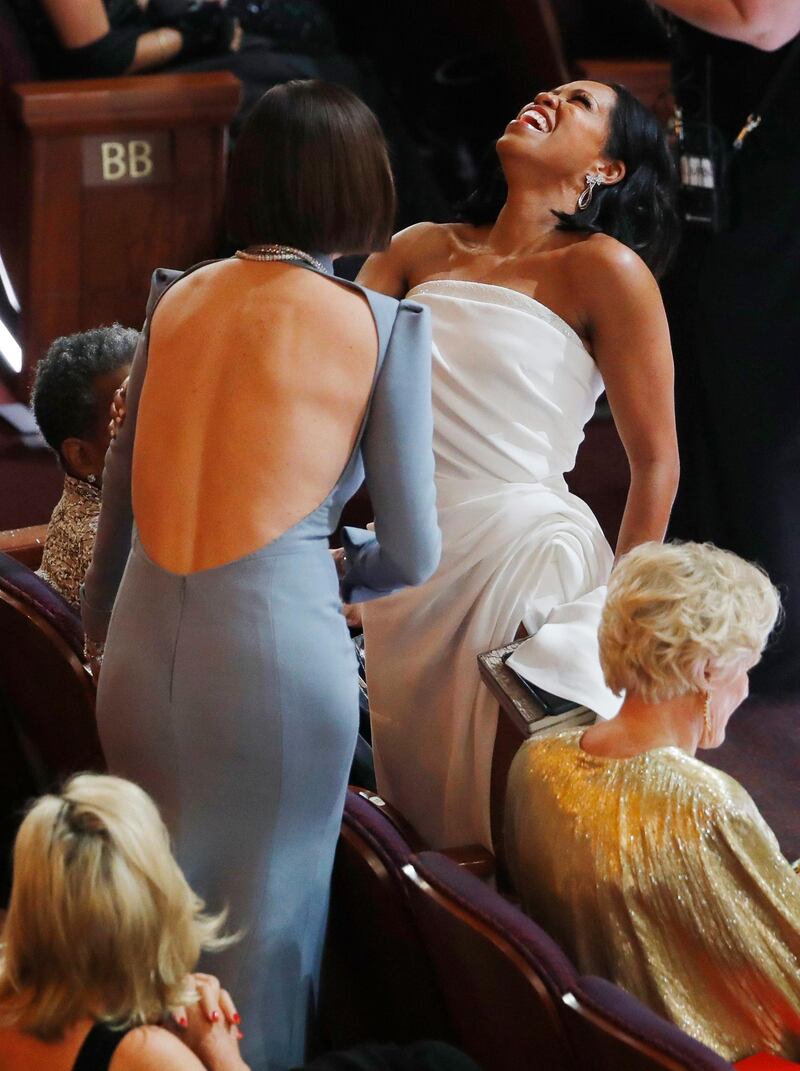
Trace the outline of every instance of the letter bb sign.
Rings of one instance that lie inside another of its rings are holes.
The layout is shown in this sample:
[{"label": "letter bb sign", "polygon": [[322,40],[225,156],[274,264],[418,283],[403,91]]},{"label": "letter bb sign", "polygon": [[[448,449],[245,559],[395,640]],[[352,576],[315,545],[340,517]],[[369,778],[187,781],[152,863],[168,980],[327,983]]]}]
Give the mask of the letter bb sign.
[{"label": "letter bb sign", "polygon": [[141,133],[131,132],[94,136],[83,136],[82,141],[83,167],[83,186],[112,188],[118,186],[163,184],[171,181],[171,167],[170,136],[167,131],[151,131]]}]

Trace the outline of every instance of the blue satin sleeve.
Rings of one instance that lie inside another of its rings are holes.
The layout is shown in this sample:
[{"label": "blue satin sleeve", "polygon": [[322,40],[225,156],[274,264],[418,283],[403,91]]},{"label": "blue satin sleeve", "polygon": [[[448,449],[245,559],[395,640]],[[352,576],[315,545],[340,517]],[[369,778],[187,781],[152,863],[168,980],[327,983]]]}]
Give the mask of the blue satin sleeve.
[{"label": "blue satin sleeve", "polygon": [[81,590],[81,612],[86,636],[96,642],[104,642],[115,599],[130,552],[133,522],[131,491],[132,460],[139,400],[147,366],[147,350],[149,338],[149,322],[158,300],[170,284],[184,273],[159,268],[153,274],[144,327],[132,363],[126,395],[126,410],[125,419],[116,437],[111,443],[105,459],[102,489],[102,503],[91,563]]},{"label": "blue satin sleeve", "polygon": [[341,584],[342,596],[347,603],[363,602],[383,596],[403,587],[423,583],[437,569],[441,551],[441,536],[437,519],[432,441],[433,427],[431,396],[431,330],[429,309],[411,301],[401,301],[374,392],[361,447],[366,482],[374,512],[374,531],[344,528],[343,541],[348,567]]}]

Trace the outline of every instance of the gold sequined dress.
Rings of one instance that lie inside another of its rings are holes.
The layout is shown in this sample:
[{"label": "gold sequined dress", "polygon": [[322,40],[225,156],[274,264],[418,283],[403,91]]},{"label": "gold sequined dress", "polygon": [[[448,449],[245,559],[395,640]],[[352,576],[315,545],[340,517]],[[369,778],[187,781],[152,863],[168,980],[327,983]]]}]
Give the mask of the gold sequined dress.
[{"label": "gold sequined dress", "polygon": [[79,612],[79,591],[91,561],[100,510],[100,491],[88,483],[66,475],[62,496],[52,513],[47,532],[41,564],[38,574],[54,588]]},{"label": "gold sequined dress", "polygon": [[506,846],[510,871],[526,911],[562,945],[582,973],[607,977],[730,1061],[763,1050],[800,1058],[800,879],[781,853],[777,841],[748,794],[735,780],[675,747],[659,748],[628,759],[596,757],[580,749],[581,728],[523,746],[511,767],[506,808]]}]

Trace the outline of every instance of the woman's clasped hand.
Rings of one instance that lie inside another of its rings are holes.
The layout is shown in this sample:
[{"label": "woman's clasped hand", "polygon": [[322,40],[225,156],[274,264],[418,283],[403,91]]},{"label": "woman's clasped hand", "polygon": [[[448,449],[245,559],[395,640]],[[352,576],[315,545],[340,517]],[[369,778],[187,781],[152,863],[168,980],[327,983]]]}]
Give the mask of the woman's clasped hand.
[{"label": "woman's clasped hand", "polygon": [[178,1006],[171,1011],[169,1025],[186,1045],[194,1052],[206,1067],[227,1067],[231,1060],[239,1057],[239,1042],[244,1036],[240,1028],[241,1018],[231,996],[214,975],[196,972],[188,977],[187,982],[195,987],[197,998],[196,1002]]}]

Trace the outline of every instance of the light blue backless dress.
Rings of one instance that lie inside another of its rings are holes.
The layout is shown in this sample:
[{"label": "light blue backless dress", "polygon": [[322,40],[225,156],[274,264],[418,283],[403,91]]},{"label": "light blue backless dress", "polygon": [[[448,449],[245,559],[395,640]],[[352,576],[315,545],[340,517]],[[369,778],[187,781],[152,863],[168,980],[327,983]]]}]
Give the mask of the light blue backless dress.
[{"label": "light blue backless dress", "polygon": [[147,364],[148,325],[159,298],[180,273],[157,271],[148,305],[148,320],[131,370],[126,423],[108,452],[95,554],[83,590],[84,623],[89,638],[100,640],[108,631],[96,715],[110,772],[135,780],[158,801],[188,881],[214,911],[229,907],[229,929],[243,931],[242,941],[204,964],[232,992],[242,1014],[245,1039],[241,1049],[253,1071],[279,1071],[304,1062],[308,1015],[313,1010],[328,903],[329,882],[358,722],[357,662],[340,607],[340,584],[327,545],[344,505],[365,476],[375,511],[375,534],[349,531],[347,571],[341,593],[348,602],[365,601],[407,584],[422,582],[437,568],[440,538],[436,519],[430,394],[431,329],[427,309],[363,290],[377,324],[379,355],[370,402],[346,470],[321,506],[264,548],[223,566],[181,576],[162,569],[147,557],[135,530],[131,504],[131,467],[138,404]]}]

